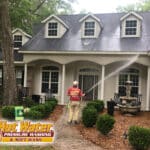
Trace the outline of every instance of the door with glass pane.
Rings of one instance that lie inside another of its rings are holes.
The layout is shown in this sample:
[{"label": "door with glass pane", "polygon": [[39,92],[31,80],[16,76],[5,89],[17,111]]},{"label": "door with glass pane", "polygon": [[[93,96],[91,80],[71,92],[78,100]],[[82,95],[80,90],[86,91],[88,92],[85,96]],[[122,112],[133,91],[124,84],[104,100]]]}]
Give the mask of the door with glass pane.
[{"label": "door with glass pane", "polygon": [[[85,95],[84,99],[87,100],[92,100],[97,99],[98,95],[98,88],[97,86],[93,88],[92,88],[98,81],[98,76],[96,75],[79,75],[79,86],[86,95]],[[90,91],[88,90],[91,89]]]}]

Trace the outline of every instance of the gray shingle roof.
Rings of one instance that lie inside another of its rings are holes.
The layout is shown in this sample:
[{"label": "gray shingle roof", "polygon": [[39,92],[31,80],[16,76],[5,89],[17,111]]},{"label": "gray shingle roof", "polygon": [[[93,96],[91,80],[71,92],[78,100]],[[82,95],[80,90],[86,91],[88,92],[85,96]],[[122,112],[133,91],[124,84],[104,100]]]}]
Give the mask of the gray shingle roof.
[{"label": "gray shingle roof", "polygon": [[39,29],[30,41],[25,44],[22,49],[22,50],[31,51],[80,51],[149,51],[150,49],[150,12],[145,12],[141,13],[137,13],[143,17],[142,26],[142,34],[140,38],[121,38],[120,35],[120,18],[125,15],[125,13],[121,13],[99,14],[95,14],[96,17],[100,19],[103,25],[103,29],[98,38],[92,39],[83,39],[82,40],[80,31],[81,25],[82,24],[78,21],[85,16],[81,14],[77,15],[63,15],[57,16],[61,19],[69,26],[69,30],[64,34],[62,38],[58,39],[52,39],[44,38],[44,25],[39,25],[37,29]]}]

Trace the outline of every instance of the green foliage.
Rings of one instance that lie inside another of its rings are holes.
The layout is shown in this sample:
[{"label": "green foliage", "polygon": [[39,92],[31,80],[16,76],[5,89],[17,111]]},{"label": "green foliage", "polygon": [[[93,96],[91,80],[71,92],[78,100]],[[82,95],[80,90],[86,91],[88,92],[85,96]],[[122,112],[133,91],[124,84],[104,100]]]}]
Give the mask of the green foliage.
[{"label": "green foliage", "polygon": [[103,134],[106,135],[113,129],[115,121],[115,119],[111,116],[107,114],[102,114],[104,115],[99,115],[96,123],[96,127],[98,130],[99,131]]},{"label": "green foliage", "polygon": [[[9,6],[11,22],[13,28],[20,28],[24,30],[26,32],[30,34],[32,33],[31,28],[32,30],[32,25],[41,21],[47,17],[52,14],[65,14],[72,13],[73,11],[70,0],[32,0],[9,0]],[[74,2],[73,0],[72,2]]]},{"label": "green foliage", "polygon": [[23,103],[23,106],[27,107],[31,107],[36,105],[36,104],[30,97],[26,97],[23,101],[22,105]]},{"label": "green foliage", "polygon": [[104,102],[101,100],[95,100],[90,102],[86,105],[89,107],[90,106],[96,107],[94,108],[98,111],[96,112],[102,112],[104,108]]},{"label": "green foliage", "polygon": [[14,119],[15,117],[15,106],[5,106],[3,107],[2,108],[2,117],[8,119]]},{"label": "green foliage", "polygon": [[83,124],[87,127],[93,127],[91,126],[95,125],[97,118],[98,114],[96,109],[94,107],[90,106],[91,107],[85,107],[82,112],[82,120]]},{"label": "green foliage", "polygon": [[140,12],[145,11],[149,11],[150,9],[150,0],[142,0],[142,2],[138,3],[131,4],[124,6],[119,6],[116,10],[119,12],[123,12],[136,11],[137,12],[138,10],[138,12],[142,11]]},{"label": "green foliage", "polygon": [[28,111],[30,112],[25,112],[24,115],[25,118],[32,120],[38,120],[42,119],[43,116],[41,112],[40,111],[32,110]]},{"label": "green foliage", "polygon": [[148,150],[146,149],[150,148],[150,128],[146,128],[135,126],[131,126],[129,129],[129,141],[132,146],[137,150]]},{"label": "green foliage", "polygon": [[48,99],[45,104],[47,105],[51,105],[52,106],[52,110],[55,108],[58,103],[58,100],[54,98],[50,98],[52,99]]},{"label": "green foliage", "polygon": [[31,107],[31,111],[30,109],[31,112],[34,111],[40,112],[42,114],[42,118],[46,116],[45,114],[46,114],[45,108],[44,104],[42,104],[35,106]]}]

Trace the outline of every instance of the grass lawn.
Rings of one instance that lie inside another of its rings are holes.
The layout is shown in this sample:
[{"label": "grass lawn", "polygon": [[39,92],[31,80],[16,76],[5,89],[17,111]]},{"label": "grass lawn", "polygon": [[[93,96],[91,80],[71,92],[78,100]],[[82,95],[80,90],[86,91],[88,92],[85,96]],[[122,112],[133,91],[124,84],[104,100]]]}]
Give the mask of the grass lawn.
[{"label": "grass lawn", "polygon": [[0,150],[21,150],[19,149],[24,150],[55,150],[52,146],[48,145],[50,146],[42,146],[38,145],[40,146],[36,145],[38,146],[0,146]]}]

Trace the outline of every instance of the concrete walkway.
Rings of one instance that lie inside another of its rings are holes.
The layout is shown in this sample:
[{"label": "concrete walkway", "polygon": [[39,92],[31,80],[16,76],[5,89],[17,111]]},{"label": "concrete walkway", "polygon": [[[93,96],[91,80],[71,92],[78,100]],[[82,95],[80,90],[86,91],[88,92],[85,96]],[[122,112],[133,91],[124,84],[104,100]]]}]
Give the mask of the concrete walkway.
[{"label": "concrete walkway", "polygon": [[98,146],[95,145],[89,141],[88,141],[84,139],[83,138],[76,129],[73,125],[68,125],[67,122],[67,113],[68,115],[66,108],[64,108],[63,113],[60,119],[56,122],[54,127],[55,127],[56,136],[55,141],[53,145],[56,150],[102,150],[102,148]]}]

